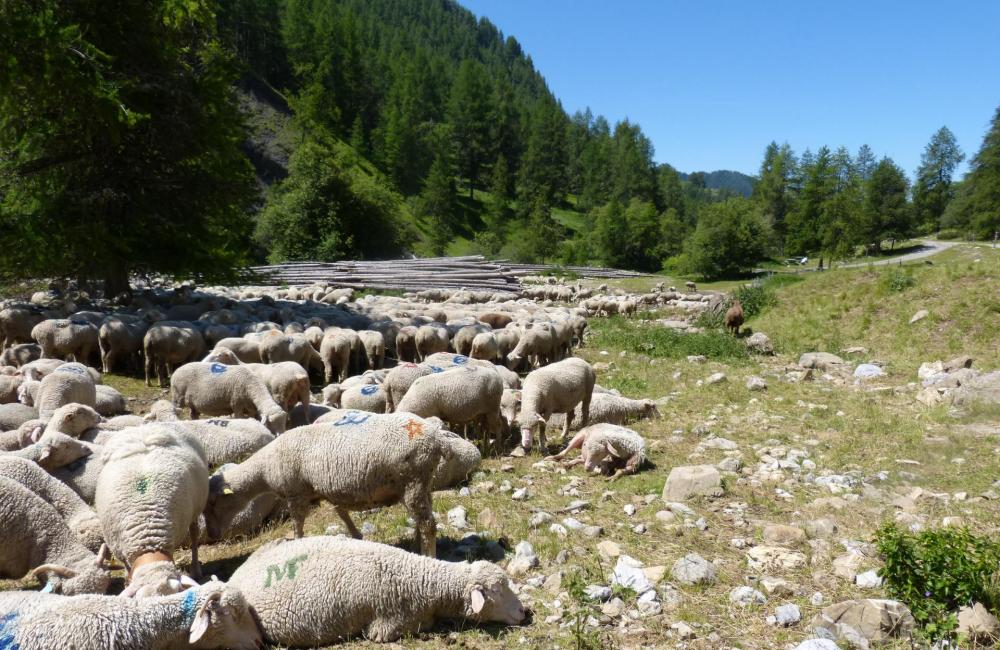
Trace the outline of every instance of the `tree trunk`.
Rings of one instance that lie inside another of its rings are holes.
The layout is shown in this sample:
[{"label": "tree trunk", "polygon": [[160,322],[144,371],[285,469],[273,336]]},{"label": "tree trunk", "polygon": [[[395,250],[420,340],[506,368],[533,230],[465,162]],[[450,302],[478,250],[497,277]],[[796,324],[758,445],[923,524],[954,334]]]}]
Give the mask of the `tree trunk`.
[{"label": "tree trunk", "polygon": [[123,263],[114,263],[105,271],[104,286],[104,294],[106,299],[112,300],[120,294],[125,293],[131,295],[130,285],[128,280],[129,272],[127,264]]}]

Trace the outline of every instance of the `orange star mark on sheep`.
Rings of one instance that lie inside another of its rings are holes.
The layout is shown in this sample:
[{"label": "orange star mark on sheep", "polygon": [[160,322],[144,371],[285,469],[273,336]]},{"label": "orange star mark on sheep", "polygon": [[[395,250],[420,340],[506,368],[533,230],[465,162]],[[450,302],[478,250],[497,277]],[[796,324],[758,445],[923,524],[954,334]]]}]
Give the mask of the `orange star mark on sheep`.
[{"label": "orange star mark on sheep", "polygon": [[410,441],[416,437],[423,435],[423,424],[411,419],[407,423],[405,427]]}]

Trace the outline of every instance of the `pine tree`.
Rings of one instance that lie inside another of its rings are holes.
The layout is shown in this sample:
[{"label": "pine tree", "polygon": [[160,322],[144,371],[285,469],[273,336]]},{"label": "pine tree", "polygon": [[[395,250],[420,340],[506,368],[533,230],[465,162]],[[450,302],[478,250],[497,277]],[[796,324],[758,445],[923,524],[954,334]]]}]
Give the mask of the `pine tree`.
[{"label": "pine tree", "polygon": [[855,158],[855,167],[860,180],[864,182],[869,180],[877,165],[878,161],[873,151],[867,144],[862,144]]},{"label": "pine tree", "polygon": [[773,141],[767,146],[752,196],[760,204],[763,215],[769,221],[778,247],[782,247],[785,241],[787,216],[792,206],[793,200],[791,184],[792,180],[794,161],[793,153],[787,143],[780,147]]},{"label": "pine tree", "polygon": [[909,184],[905,174],[892,160],[886,157],[879,162],[865,186],[865,197],[860,226],[858,230],[861,241],[869,245],[876,252],[881,251],[882,241],[889,239],[894,241],[905,238],[911,234],[913,229],[912,211],[908,200]]},{"label": "pine tree", "polygon": [[917,223],[927,232],[939,229],[941,218],[948,204],[954,197],[952,178],[958,166],[965,158],[952,132],[946,127],[942,127],[933,136],[923,152],[920,165],[916,174],[916,181],[913,192],[913,200]]},{"label": "pine tree", "polygon": [[789,212],[787,220],[787,231],[785,243],[788,252],[794,254],[812,253],[822,248],[822,235],[824,227],[824,207],[836,190],[837,178],[830,151],[824,145],[814,156],[808,149],[804,152],[799,172],[801,186],[794,210]]},{"label": "pine tree", "polygon": [[429,240],[435,255],[443,255],[447,245],[453,237],[456,213],[454,166],[448,153],[442,145],[435,157],[425,182],[425,187],[421,197],[421,210],[426,218],[429,232]]},{"label": "pine tree", "polygon": [[542,98],[531,115],[530,130],[518,180],[518,204],[523,216],[526,209],[529,214],[549,214],[547,209],[557,204],[564,196],[566,187],[565,115],[560,105],[553,98]]},{"label": "pine tree", "polygon": [[468,180],[470,197],[474,197],[474,189],[479,184],[482,168],[496,156],[493,147],[494,109],[492,102],[493,95],[485,68],[480,64],[470,59],[466,59],[460,65],[452,89],[449,104],[449,119],[452,126],[459,174]]},{"label": "pine tree", "polygon": [[1000,107],[994,115],[989,129],[978,152],[970,162],[970,170],[962,182],[957,197],[946,211],[945,225],[966,230],[976,237],[984,239],[992,239],[1000,229]]}]

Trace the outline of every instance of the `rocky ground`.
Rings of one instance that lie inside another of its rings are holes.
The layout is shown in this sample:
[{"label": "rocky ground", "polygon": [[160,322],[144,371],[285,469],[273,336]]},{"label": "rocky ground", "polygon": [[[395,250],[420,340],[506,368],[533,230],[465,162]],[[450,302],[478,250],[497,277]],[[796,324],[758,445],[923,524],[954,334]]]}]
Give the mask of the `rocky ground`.
[{"label": "rocky ground", "polygon": [[[677,345],[656,320],[687,319],[690,315],[660,311],[630,321],[598,320],[581,354],[598,368],[598,382],[632,397],[657,398],[663,417],[634,425],[650,442],[649,464],[638,474],[612,482],[535,457],[487,459],[465,488],[435,494],[434,508],[439,517],[439,555],[450,558],[491,558],[507,566],[534,618],[522,628],[440,627],[396,645],[404,647],[785,648],[912,647],[893,637],[913,624],[905,608],[886,599],[872,534],[884,521],[909,529],[965,525],[978,534],[996,534],[1000,506],[1000,408],[987,402],[999,382],[980,378],[986,400],[954,404],[955,393],[979,371],[1000,370],[1000,253],[987,248],[959,246],[912,270],[913,284],[900,290],[888,287],[884,269],[852,269],[820,274],[777,291],[777,303],[747,324],[767,337],[776,354],[748,354],[705,333]],[[412,529],[401,506],[357,516],[369,539],[412,546]],[[225,577],[261,542],[290,533],[288,523],[251,540],[205,548],[206,573]],[[306,521],[306,535],[340,529],[335,512],[323,504]],[[130,379],[110,379],[143,404],[159,395]],[[910,323],[920,309],[929,314]],[[369,646],[361,639],[347,646]]]}]

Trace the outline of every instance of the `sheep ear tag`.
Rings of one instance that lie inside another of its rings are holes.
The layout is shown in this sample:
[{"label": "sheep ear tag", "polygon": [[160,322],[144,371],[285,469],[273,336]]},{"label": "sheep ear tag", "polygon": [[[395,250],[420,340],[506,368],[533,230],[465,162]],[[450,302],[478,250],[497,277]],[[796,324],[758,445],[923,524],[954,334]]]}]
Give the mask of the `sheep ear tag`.
[{"label": "sheep ear tag", "polygon": [[41,592],[42,593],[53,593],[55,588],[54,582],[48,581],[45,585]]},{"label": "sheep ear tag", "polygon": [[222,489],[222,494],[226,495],[230,495],[234,494],[234,492],[232,488],[227,486]]},{"label": "sheep ear tag", "polygon": [[485,598],[482,592],[478,587],[471,592],[471,599],[472,611],[477,614],[481,612],[485,606]]},{"label": "sheep ear tag", "polygon": [[211,363],[210,370],[211,374],[221,374],[226,372],[227,368],[224,364],[218,363]]}]

